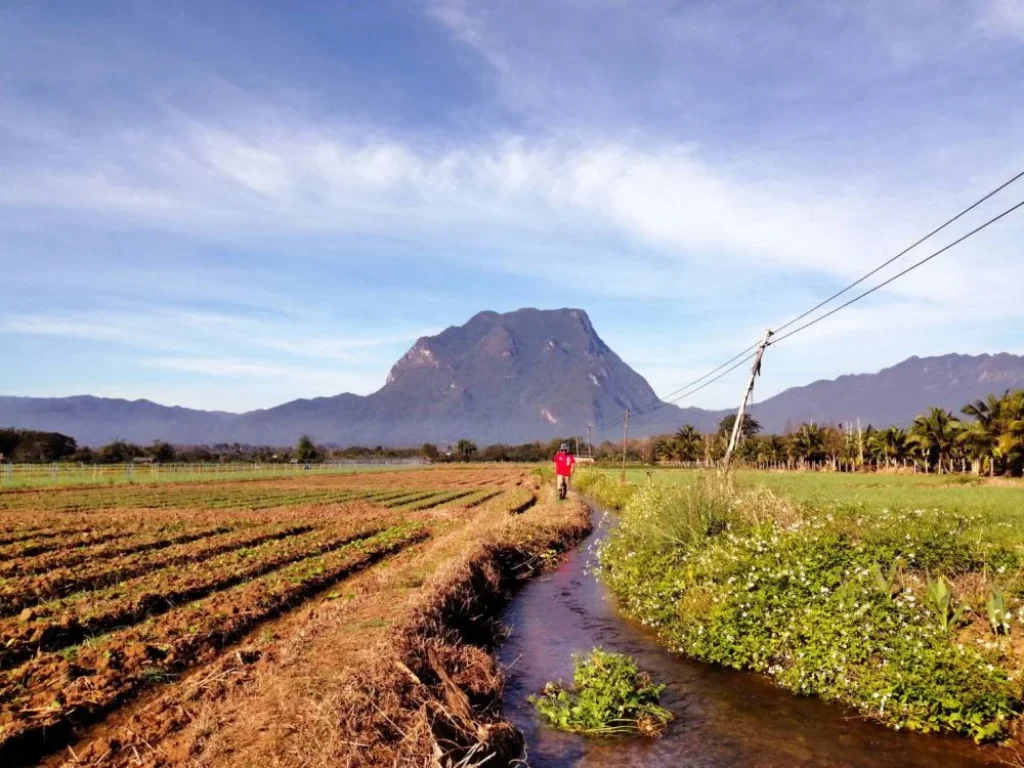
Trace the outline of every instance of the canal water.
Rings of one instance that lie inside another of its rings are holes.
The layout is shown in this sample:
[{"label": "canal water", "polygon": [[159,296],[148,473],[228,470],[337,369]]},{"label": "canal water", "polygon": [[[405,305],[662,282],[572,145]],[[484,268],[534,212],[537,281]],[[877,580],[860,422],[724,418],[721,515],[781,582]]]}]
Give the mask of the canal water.
[{"label": "canal water", "polygon": [[[976,747],[967,740],[893,731],[859,718],[854,712],[815,699],[794,696],[754,674],[718,668],[666,653],[649,631],[619,615],[613,597],[595,575],[596,547],[606,534],[611,518],[595,509],[595,532],[555,570],[528,583],[507,607],[503,619],[512,632],[498,653],[508,675],[503,701],[505,715],[526,735],[525,760],[534,768],[581,766],[679,766],[685,768],[837,766],[891,766],[961,768],[999,764],[1000,749]],[[556,731],[544,725],[527,699],[551,680],[572,681],[572,655],[598,647],[631,655],[657,680],[668,685],[661,702],[676,715],[661,739],[592,739]]]}]

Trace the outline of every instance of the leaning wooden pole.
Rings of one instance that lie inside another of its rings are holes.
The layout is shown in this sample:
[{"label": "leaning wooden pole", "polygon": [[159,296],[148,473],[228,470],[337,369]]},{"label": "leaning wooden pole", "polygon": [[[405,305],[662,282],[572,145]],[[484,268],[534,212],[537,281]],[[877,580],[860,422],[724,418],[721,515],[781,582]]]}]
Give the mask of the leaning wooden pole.
[{"label": "leaning wooden pole", "polygon": [[626,478],[626,455],[628,435],[628,430],[629,410],[628,407],[625,411],[622,453],[622,459],[621,482],[625,484]]},{"label": "leaning wooden pole", "polygon": [[746,407],[754,387],[755,381],[760,374],[762,359],[773,332],[769,328],[765,334],[757,349],[749,380],[744,390],[743,395],[733,427],[728,446],[722,461],[723,470],[728,470],[732,456],[738,444],[745,415]]}]

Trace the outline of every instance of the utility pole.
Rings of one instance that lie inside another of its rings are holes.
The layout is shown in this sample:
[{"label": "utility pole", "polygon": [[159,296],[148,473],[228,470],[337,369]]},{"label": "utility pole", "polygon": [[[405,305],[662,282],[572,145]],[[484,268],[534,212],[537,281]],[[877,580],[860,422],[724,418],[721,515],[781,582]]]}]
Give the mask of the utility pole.
[{"label": "utility pole", "polygon": [[579,456],[579,440],[578,436],[574,437],[575,445],[575,456]]},{"label": "utility pole", "polygon": [[626,453],[628,430],[629,408],[625,410],[624,426],[622,452],[622,461],[621,482],[625,484],[626,478]]},{"label": "utility pole", "polygon": [[857,423],[858,440],[860,464],[859,470],[863,471],[864,463],[864,458],[863,439],[861,427],[861,422],[859,417]]},{"label": "utility pole", "polygon": [[756,379],[760,374],[763,355],[768,345],[773,332],[768,328],[757,349],[749,380],[743,394],[728,446],[723,459],[723,469],[728,470],[732,455],[738,445],[746,410],[747,403],[752,393]]},{"label": "utility pole", "polygon": [[592,459],[592,455],[591,432],[592,428],[589,424],[586,429],[587,429],[587,436],[588,458]]}]

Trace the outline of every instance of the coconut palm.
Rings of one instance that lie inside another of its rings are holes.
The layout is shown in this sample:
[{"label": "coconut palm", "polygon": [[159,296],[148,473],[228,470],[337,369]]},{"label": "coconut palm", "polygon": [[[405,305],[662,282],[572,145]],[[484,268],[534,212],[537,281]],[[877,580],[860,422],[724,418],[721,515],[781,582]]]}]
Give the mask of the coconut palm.
[{"label": "coconut palm", "polygon": [[909,438],[905,430],[893,426],[886,430],[873,433],[868,442],[868,447],[871,454],[877,460],[884,463],[888,466],[896,466],[907,458],[909,454]]},{"label": "coconut palm", "polygon": [[675,442],[678,447],[681,461],[694,461],[700,458],[703,451],[703,438],[701,434],[694,426],[687,424],[677,431],[674,437]]},{"label": "coconut palm", "polygon": [[790,441],[789,450],[791,457],[798,460],[811,462],[821,460],[824,455],[824,436],[821,428],[812,422],[803,424],[792,437]]},{"label": "coconut palm", "polygon": [[1004,462],[1008,472],[1012,475],[1019,476],[1024,470],[1024,389],[1004,395],[1000,408],[1000,421],[999,434],[996,445],[996,450]]},{"label": "coconut palm", "polygon": [[1010,394],[1008,389],[1001,398],[991,394],[984,400],[979,399],[963,407],[962,413],[973,418],[972,422],[967,422],[957,440],[964,448],[972,462],[976,473],[980,472],[980,467],[983,460],[988,458],[990,474],[995,474],[999,439],[1002,425],[1004,405]]},{"label": "coconut palm", "polygon": [[777,435],[771,434],[764,437],[758,441],[757,448],[757,461],[766,464],[780,461],[785,458],[786,448],[786,444],[784,439]]},{"label": "coconut palm", "polygon": [[936,467],[940,473],[952,469],[951,455],[956,444],[957,436],[962,427],[962,423],[952,416],[950,412],[942,408],[932,407],[928,413],[917,416],[909,432],[924,452],[927,467]]}]

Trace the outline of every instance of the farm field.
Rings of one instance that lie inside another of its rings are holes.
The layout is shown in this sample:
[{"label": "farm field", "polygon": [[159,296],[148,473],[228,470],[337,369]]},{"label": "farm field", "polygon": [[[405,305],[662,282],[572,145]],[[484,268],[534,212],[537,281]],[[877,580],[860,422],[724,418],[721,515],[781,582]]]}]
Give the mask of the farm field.
[{"label": "farm field", "polygon": [[103,464],[81,465],[70,463],[38,464],[3,464],[0,468],[0,490],[16,488],[51,488],[60,486],[115,485],[130,485],[164,483],[177,483],[222,482],[226,480],[261,479],[295,477],[311,474],[320,475],[377,472],[392,472],[407,468],[422,468],[422,463],[405,460],[395,460],[388,462],[331,462],[310,464],[307,470],[303,464],[246,462],[191,464]]},{"label": "farm field", "polygon": [[300,475],[215,482],[12,489],[0,492],[0,765],[365,764],[477,749],[489,739],[511,745],[510,731],[485,704],[500,685],[492,658],[479,646],[497,631],[487,619],[510,585],[543,565],[587,530],[586,509],[578,502],[557,503],[529,466],[407,469],[393,472]]},{"label": "farm field", "polygon": [[[858,506],[867,510],[898,509],[940,509],[951,512],[984,516],[993,533],[997,532],[1001,523],[1024,523],[1024,480],[959,475],[809,472],[790,471],[736,470],[734,474],[737,487],[749,489],[763,487],[803,505],[820,509],[839,506]],[[665,485],[689,486],[703,474],[701,470],[659,468],[654,470],[627,469],[627,480],[633,483],[648,482],[648,472],[652,482]],[[620,473],[610,469],[605,473],[617,479]]]}]

